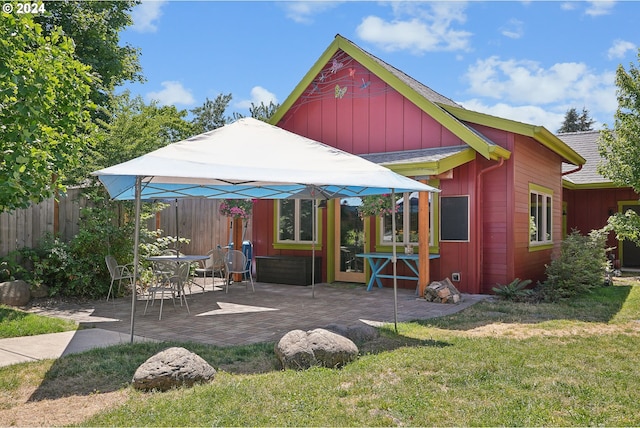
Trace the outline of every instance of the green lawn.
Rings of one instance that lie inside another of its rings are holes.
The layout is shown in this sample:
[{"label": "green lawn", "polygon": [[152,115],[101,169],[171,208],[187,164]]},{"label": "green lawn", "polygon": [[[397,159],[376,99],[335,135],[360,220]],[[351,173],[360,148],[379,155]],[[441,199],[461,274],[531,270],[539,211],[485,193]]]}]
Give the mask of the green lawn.
[{"label": "green lawn", "polygon": [[[122,345],[61,358],[54,363],[27,363],[0,370],[6,388],[17,388],[24,383],[39,382],[37,398],[58,398],[67,395],[114,391],[123,388],[128,390],[128,400],[121,405],[86,420],[80,425],[89,426],[387,426],[393,425],[466,426],[584,426],[589,425],[640,426],[640,348],[638,344],[640,329],[640,286],[634,280],[631,284],[599,289],[593,295],[560,303],[538,305],[497,301],[482,302],[456,315],[423,321],[399,324],[399,334],[385,328],[380,340],[361,348],[362,354],[358,360],[339,370],[317,368],[299,372],[277,370],[272,344],[225,348],[193,344],[179,344],[196,352],[220,371],[211,384],[161,393],[140,393],[128,386],[135,368],[151,355],[171,344],[144,344]],[[35,379],[28,378],[35,372],[41,372]]]},{"label": "green lawn", "polygon": [[77,323],[71,321],[37,315],[24,312],[4,305],[0,305],[0,339],[5,338],[17,337],[59,332],[73,330],[77,329]]}]

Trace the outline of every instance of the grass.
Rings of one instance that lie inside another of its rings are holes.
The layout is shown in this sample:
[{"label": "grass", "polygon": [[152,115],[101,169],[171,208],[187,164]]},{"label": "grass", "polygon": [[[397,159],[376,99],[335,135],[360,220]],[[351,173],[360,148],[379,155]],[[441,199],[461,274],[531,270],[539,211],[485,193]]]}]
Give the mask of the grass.
[{"label": "grass", "polygon": [[[640,333],[640,285],[634,280],[619,286],[602,288],[591,295],[554,304],[526,304],[491,300],[479,303],[458,314],[441,318],[399,324],[399,334],[384,328],[380,339],[361,348],[361,358],[339,370],[316,368],[304,371],[278,370],[272,344],[223,348],[197,344],[137,344],[116,346],[64,357],[57,360],[22,364],[0,369],[0,388],[10,391],[28,383],[38,387],[31,400],[39,400],[127,389],[129,398],[120,405],[83,421],[82,426],[386,426],[394,425],[477,426],[575,426],[579,425],[640,426],[640,370],[640,348],[637,344]],[[183,346],[197,353],[220,371],[211,384],[159,393],[141,393],[128,386],[134,371],[146,358],[171,345]],[[9,392],[3,406],[12,406]]]},{"label": "grass", "polygon": [[4,305],[0,305],[0,338],[6,338],[28,336],[49,333],[53,333],[74,330],[78,329],[77,323],[71,321],[31,314],[22,311],[16,310]]}]

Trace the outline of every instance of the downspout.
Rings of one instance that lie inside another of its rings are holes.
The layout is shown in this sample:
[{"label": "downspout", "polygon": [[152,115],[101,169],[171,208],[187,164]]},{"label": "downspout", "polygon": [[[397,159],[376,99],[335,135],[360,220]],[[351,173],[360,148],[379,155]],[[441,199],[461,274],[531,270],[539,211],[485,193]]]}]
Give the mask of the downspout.
[{"label": "downspout", "polygon": [[476,184],[476,190],[477,206],[475,220],[476,218],[476,258],[477,256],[476,265],[476,276],[478,283],[478,287],[481,288],[480,286],[482,275],[483,252],[482,251],[482,238],[483,236],[481,228],[482,224],[482,201],[483,199],[481,194],[482,182],[482,177],[485,173],[490,172],[501,167],[504,163],[504,157],[501,157],[499,163],[486,168],[480,171],[477,177]]}]

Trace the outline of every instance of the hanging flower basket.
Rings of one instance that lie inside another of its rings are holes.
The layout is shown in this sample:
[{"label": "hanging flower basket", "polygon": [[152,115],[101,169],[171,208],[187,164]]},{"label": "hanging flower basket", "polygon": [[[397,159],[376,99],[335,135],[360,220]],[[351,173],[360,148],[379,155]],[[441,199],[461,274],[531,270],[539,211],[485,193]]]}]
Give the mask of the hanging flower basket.
[{"label": "hanging flower basket", "polygon": [[358,209],[360,217],[375,216],[380,216],[393,213],[398,209],[391,200],[391,196],[387,193],[382,195],[374,195],[362,197],[362,204]]},{"label": "hanging flower basket", "polygon": [[227,217],[235,218],[248,219],[251,215],[253,204],[252,200],[248,199],[226,199],[221,202],[219,209],[219,213]]}]

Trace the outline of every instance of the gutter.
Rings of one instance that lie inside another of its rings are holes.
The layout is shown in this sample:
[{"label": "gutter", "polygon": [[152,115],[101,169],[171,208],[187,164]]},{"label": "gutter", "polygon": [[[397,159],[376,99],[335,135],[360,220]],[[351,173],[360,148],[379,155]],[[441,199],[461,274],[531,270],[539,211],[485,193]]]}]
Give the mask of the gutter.
[{"label": "gutter", "polygon": [[580,171],[583,167],[583,165],[579,165],[578,167],[572,170],[571,170],[561,173],[561,176],[563,176]]}]

